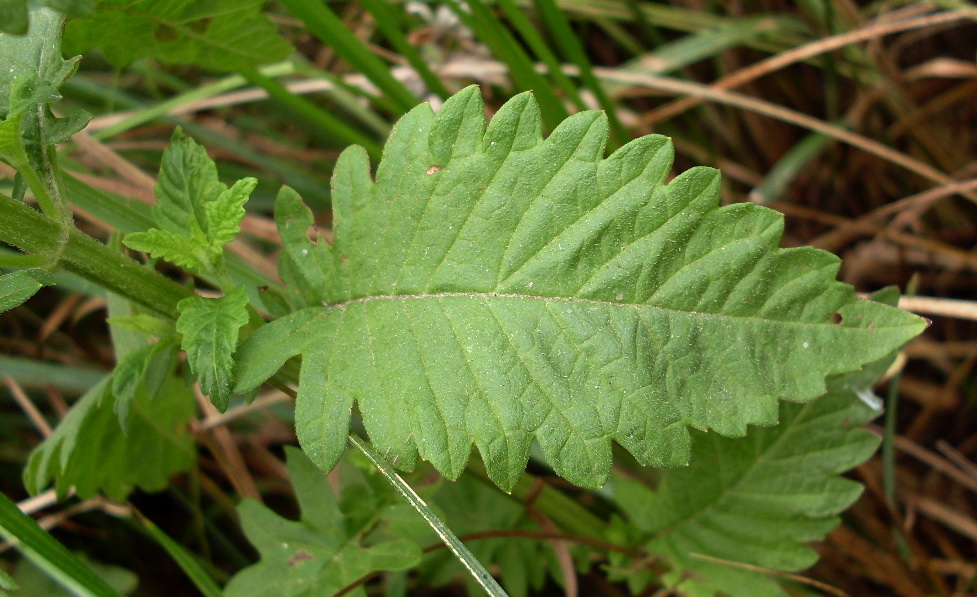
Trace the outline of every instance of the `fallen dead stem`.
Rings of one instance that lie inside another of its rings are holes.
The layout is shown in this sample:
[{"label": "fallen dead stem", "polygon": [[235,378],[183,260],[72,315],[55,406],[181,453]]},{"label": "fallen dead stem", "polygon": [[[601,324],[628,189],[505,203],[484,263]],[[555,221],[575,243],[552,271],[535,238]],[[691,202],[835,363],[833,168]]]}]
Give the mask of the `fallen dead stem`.
[{"label": "fallen dead stem", "polygon": [[977,190],[977,178],[938,186],[923,192],[892,202],[851,220],[841,222],[834,230],[808,241],[813,246],[835,252],[856,237],[867,233],[874,234],[880,230],[876,222],[892,215],[897,215],[889,229],[901,229],[911,220],[917,219],[922,212],[941,199],[960,193]]},{"label": "fallen dead stem", "polygon": [[[869,138],[800,112],[763,100],[746,95],[714,88],[710,85],[647,74],[622,72],[606,68],[594,68],[595,74],[603,79],[681,95],[688,95],[757,113],[813,131],[818,132],[857,148],[941,185],[952,185],[958,182],[953,178],[924,162]],[[566,67],[569,74],[577,73],[576,67]],[[967,193],[968,198],[977,203],[977,196]]]},{"label": "fallen dead stem", "polygon": [[[785,67],[846,46],[898,32],[963,21],[977,17],[977,9],[961,9],[900,21],[879,21],[871,23],[860,29],[817,40],[796,48],[782,52],[724,77],[712,83],[709,87],[717,91],[731,89],[772,73]],[[706,96],[694,96],[678,100],[643,115],[641,119],[644,125],[650,126],[674,117],[706,100]]]}]

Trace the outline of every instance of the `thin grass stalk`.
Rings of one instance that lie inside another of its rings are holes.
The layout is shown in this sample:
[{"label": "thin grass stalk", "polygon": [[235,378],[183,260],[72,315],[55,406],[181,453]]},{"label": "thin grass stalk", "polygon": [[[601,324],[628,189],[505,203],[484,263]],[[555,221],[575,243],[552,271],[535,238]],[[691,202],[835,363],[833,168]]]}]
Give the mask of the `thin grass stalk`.
[{"label": "thin grass stalk", "polygon": [[508,597],[499,584],[447,526],[397,473],[389,463],[366,443],[354,434],[349,434],[348,441],[368,459],[388,482],[392,485],[425,520],[490,597]]},{"label": "thin grass stalk", "polygon": [[542,22],[547,26],[564,57],[579,67],[582,82],[593,92],[608,118],[612,135],[612,145],[621,146],[629,140],[630,136],[620,121],[615,104],[606,93],[601,83],[594,74],[592,65],[583,47],[570,26],[565,15],[557,6],[553,0],[536,0],[535,4],[540,14]]},{"label": "thin grass stalk", "polygon": [[470,15],[457,0],[447,0],[449,6],[468,27],[473,30],[482,42],[489,46],[495,56],[508,67],[513,81],[519,90],[533,90],[539,105],[543,122],[551,130],[568,117],[568,112],[552,89],[549,81],[537,73],[534,65],[518,43],[500,23],[494,14],[479,0],[468,0],[465,5],[472,10]]},{"label": "thin grass stalk", "polygon": [[304,0],[282,0],[282,4],[293,15],[303,21],[310,32],[325,45],[331,48],[355,69],[363,74],[385,94],[395,102],[400,113],[405,113],[415,106],[419,100],[407,88],[404,84],[391,75],[389,67],[382,61],[358,38],[354,35],[333,11],[324,2]]},{"label": "thin grass stalk", "polygon": [[430,91],[443,99],[447,99],[451,94],[439,77],[433,72],[418,51],[408,40],[402,31],[399,25],[402,21],[390,7],[388,0],[362,0],[363,7],[372,14],[379,29],[400,55],[404,57],[424,82]]},{"label": "thin grass stalk", "polygon": [[517,6],[513,0],[498,0],[498,5],[505,13],[509,21],[541,62],[547,66],[549,76],[553,79],[564,94],[580,111],[587,108],[576,86],[566,74],[562,72],[562,66],[557,56],[551,51],[548,43],[527,18],[523,9]]}]

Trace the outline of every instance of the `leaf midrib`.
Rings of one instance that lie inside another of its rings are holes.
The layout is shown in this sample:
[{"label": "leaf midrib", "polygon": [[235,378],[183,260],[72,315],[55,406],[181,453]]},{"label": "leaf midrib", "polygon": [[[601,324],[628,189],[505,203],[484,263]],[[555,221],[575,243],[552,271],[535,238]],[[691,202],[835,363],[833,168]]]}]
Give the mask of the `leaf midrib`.
[{"label": "leaf midrib", "polygon": [[[636,309],[652,309],[667,313],[708,318],[719,318],[743,321],[756,321],[795,326],[808,326],[819,327],[826,326],[841,327],[828,321],[818,322],[789,321],[762,317],[754,315],[735,315],[720,313],[674,309],[652,304],[594,299],[579,297],[558,297],[509,293],[483,292],[445,292],[441,293],[406,294],[402,295],[373,295],[336,303],[322,303],[323,308],[343,310],[349,307],[373,302],[386,301],[431,300],[450,298],[489,299],[506,299],[563,303],[612,307],[630,307]],[[858,332],[859,328],[847,328]]]}]

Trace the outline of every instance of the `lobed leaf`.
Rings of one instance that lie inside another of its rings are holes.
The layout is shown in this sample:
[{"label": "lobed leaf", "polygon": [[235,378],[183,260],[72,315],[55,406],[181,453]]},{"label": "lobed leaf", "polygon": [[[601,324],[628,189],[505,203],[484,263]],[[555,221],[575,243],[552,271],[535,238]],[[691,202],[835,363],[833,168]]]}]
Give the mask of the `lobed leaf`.
[{"label": "lobed leaf", "polygon": [[[403,539],[377,537],[374,528],[391,507],[403,507],[398,500],[392,499],[388,486],[382,494],[375,494],[368,486],[344,484],[342,495],[337,495],[323,473],[298,449],[286,447],[288,471],[303,515],[300,521],[285,520],[266,507],[252,500],[246,500],[238,507],[244,533],[261,554],[261,561],[235,575],[225,589],[226,597],[284,597],[334,594],[370,572],[381,570],[403,570],[420,562],[421,550],[417,544]],[[366,595],[361,587],[351,595]]]},{"label": "lobed leaf", "polygon": [[[691,466],[663,472],[655,489],[622,477],[611,482],[615,501],[627,516],[627,532],[642,536],[640,543],[651,553],[666,558],[672,570],[664,580],[689,597],[712,597],[717,594],[748,597],[787,596],[774,577],[760,570],[797,571],[814,564],[818,554],[805,543],[821,539],[840,522],[837,515],[858,498],[862,486],[839,475],[864,462],[877,448],[880,438],[858,427],[877,414],[849,392],[834,392],[808,404],[781,404],[781,422],[777,427],[752,430],[746,438],[728,438],[694,431]],[[638,592],[644,588],[630,587]]]},{"label": "lobed leaf", "polygon": [[116,367],[113,372],[111,389],[114,399],[114,406],[123,434],[128,432],[128,417],[131,403],[141,394],[152,397],[160,390],[170,371],[174,355],[174,348],[177,342],[175,334],[155,343],[143,346],[134,351],[120,356]]},{"label": "lobed leaf", "polygon": [[232,391],[233,356],[237,346],[239,331],[248,321],[248,297],[242,287],[237,287],[220,298],[208,298],[196,296],[181,300],[177,306],[180,314],[175,327],[183,336],[181,346],[186,353],[191,370],[199,381],[201,390],[221,412],[226,411]]},{"label": "lobed leaf", "polygon": [[[51,9],[39,7],[29,10],[30,30],[27,35],[12,35],[6,32],[5,19],[0,18],[0,79],[0,157],[18,169],[40,169],[47,146],[61,142],[83,128],[91,116],[80,110],[66,118],[56,118],[46,105],[62,99],[57,89],[77,68],[78,57],[65,60],[62,56],[59,42],[64,16]],[[6,7],[8,14],[21,12],[16,3],[6,0]],[[16,16],[10,28],[20,29]],[[49,2],[40,4],[73,4]]]},{"label": "lobed leaf", "polygon": [[319,305],[326,297],[326,277],[332,257],[327,245],[321,238],[314,242],[308,237],[308,230],[314,225],[314,219],[309,209],[294,190],[283,186],[276,200],[274,216],[282,241],[283,250],[279,260],[279,272],[283,281],[298,294],[302,297],[304,306]]},{"label": "lobed leaf", "polygon": [[128,248],[149,254],[154,257],[163,259],[193,272],[207,272],[210,266],[208,247],[203,239],[186,236],[155,228],[142,232],[136,232],[126,235],[123,242]]},{"label": "lobed leaf", "polygon": [[436,116],[428,104],[412,110],[394,128],[373,182],[365,150],[353,146],[340,156],[333,179],[334,235],[322,276],[326,304],[297,311],[260,329],[240,351],[239,389],[254,388],[294,354],[303,356],[295,418],[300,443],[317,464],[328,471],[343,452],[353,405],[357,403],[374,446],[402,467],[411,468],[419,455],[452,479],[462,472],[473,444],[480,450],[490,476],[503,490],[513,486],[536,440],[557,474],[579,485],[595,487],[607,480],[613,439],[647,466],[676,466],[689,462],[689,426],[738,437],[751,425],[775,425],[779,400],[806,401],[825,393],[825,376],[856,369],[885,355],[924,329],[925,321],[908,313],[855,298],[852,288],[835,280],[839,259],[813,248],[778,249],[784,223],[778,213],[748,203],[719,207],[720,175],[709,168],[693,168],[665,184],[672,161],[672,143],[659,135],[638,139],[603,159],[608,123],[599,111],[569,117],[544,141],[538,107],[530,94],[517,95],[500,109],[487,128],[479,89],[471,87],[450,98]]},{"label": "lobed leaf", "polygon": [[187,426],[194,413],[194,400],[181,380],[169,377],[154,397],[140,392],[131,403],[128,421],[128,434],[122,433],[111,392],[111,378],[106,378],[78,400],[50,437],[46,438],[32,453],[24,471],[24,485],[33,494],[39,493],[53,480],[59,496],[64,496],[72,486],[82,498],[88,498],[100,492],[117,501],[124,501],[136,486],[149,492],[165,488],[170,476],[188,469],[195,460],[194,440]]}]

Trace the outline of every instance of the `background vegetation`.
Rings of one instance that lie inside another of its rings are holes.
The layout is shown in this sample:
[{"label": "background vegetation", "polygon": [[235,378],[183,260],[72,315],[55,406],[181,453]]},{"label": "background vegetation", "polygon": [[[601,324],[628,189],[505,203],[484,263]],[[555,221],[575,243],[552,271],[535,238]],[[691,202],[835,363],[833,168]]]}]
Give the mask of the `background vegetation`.
[{"label": "background vegetation", "polygon": [[[95,117],[61,154],[66,165],[87,185],[135,200],[129,213],[107,208],[95,197],[74,197],[76,223],[96,238],[136,227],[150,200],[161,154],[177,124],[207,147],[226,181],[254,175],[260,181],[243,224],[247,238],[231,245],[238,266],[275,277],[277,234],[270,217],[274,194],[283,182],[297,189],[316,211],[319,225],[329,228],[329,177],[338,152],[351,142],[363,145],[375,160],[393,121],[422,98],[436,104],[465,85],[479,82],[490,111],[521,90],[534,89],[549,127],[582,107],[603,108],[612,120],[613,146],[652,131],[671,136],[677,149],[676,172],[702,163],[723,169],[725,202],[755,201],[787,215],[786,246],[813,245],[843,257],[842,279],[865,293],[894,283],[909,291],[904,306],[930,317],[934,325],[907,347],[898,373],[888,381],[888,413],[875,430],[885,437],[882,452],[854,473],[867,491],[819,548],[822,558],[800,586],[830,594],[920,596],[977,594],[977,373],[975,280],[977,233],[977,9],[967,2],[643,2],[639,0],[469,1],[466,10],[453,3],[332,2],[321,12],[317,2],[293,0],[263,6],[274,27],[246,20],[217,29],[218,13],[155,28],[142,39],[134,11],[120,11],[112,28],[74,20],[66,30],[65,51],[84,54],[79,73],[63,86],[63,113],[86,109]],[[51,494],[20,503],[63,541],[101,564],[129,569],[139,576],[138,595],[189,594],[194,590],[135,512],[141,512],[207,562],[208,572],[221,579],[255,559],[233,514],[239,497],[254,497],[290,516],[298,513],[285,473],[284,446],[294,443],[286,396],[272,392],[228,417],[201,400],[192,438],[199,458],[195,472],[178,477],[161,493],[135,493],[127,505],[96,498],[52,504]],[[67,278],[29,303],[0,316],[0,365],[7,399],[0,402],[0,485],[7,496],[27,499],[19,476],[30,451],[77,397],[115,363],[105,319],[108,299],[99,291]],[[607,585],[599,562],[579,569],[580,594],[627,594],[626,584]],[[464,584],[447,576],[441,587],[411,594],[458,594]],[[550,582],[537,590],[541,596],[566,591]],[[18,569],[17,578],[27,587],[30,570]]]}]

